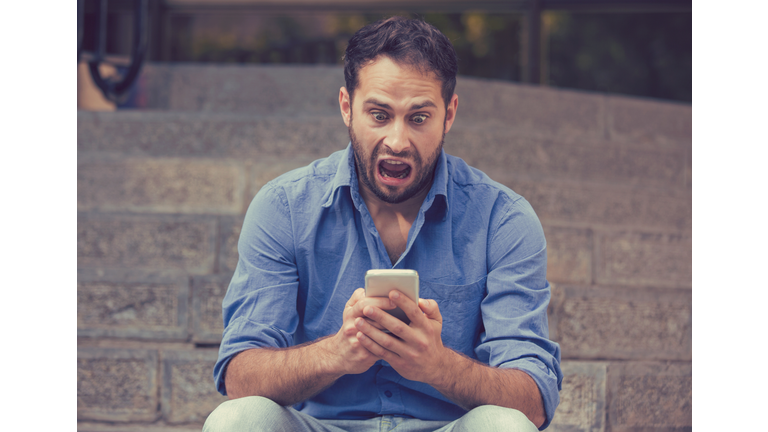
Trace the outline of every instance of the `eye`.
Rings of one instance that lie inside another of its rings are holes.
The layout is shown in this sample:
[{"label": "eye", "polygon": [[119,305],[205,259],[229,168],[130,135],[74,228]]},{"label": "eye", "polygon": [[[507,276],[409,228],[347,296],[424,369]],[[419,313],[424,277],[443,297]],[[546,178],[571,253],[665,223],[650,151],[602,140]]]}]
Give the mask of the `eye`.
[{"label": "eye", "polygon": [[414,123],[419,124],[423,124],[428,118],[428,116],[424,114],[415,114],[411,119]]},{"label": "eye", "polygon": [[386,113],[380,112],[373,112],[372,115],[374,119],[375,120],[379,122],[383,121],[387,119],[387,117]]}]

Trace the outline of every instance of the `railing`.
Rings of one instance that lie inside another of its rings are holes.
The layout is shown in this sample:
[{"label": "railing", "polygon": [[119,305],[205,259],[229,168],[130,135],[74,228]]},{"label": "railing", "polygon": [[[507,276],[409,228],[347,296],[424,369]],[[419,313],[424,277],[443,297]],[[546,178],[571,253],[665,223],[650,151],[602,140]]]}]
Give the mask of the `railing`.
[{"label": "railing", "polygon": [[[117,103],[123,103],[128,96],[128,92],[138,77],[146,55],[148,39],[147,33],[148,11],[148,0],[133,0],[133,7],[134,16],[133,23],[133,40],[131,46],[131,54],[129,62],[119,61],[113,56],[108,56],[106,52],[107,32],[107,0],[96,0],[95,5],[96,24],[93,29],[93,38],[95,42],[95,48],[93,52],[83,51],[83,40],[85,36],[85,0],[78,0],[78,61],[87,60],[89,70],[95,84],[101,91],[107,100]],[[118,71],[117,75],[103,77],[99,70],[99,64],[110,64],[116,66]]]}]

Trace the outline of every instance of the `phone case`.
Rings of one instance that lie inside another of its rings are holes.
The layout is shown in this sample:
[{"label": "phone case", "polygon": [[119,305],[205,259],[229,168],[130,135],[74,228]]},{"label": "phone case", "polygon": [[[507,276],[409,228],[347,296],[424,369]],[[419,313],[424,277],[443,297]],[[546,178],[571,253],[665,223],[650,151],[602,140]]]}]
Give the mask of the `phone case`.
[{"label": "phone case", "polygon": [[[365,285],[366,296],[371,297],[387,297],[390,290],[397,289],[403,293],[413,301],[418,303],[419,295],[419,283],[418,274],[415,270],[397,269],[375,269],[366,272],[365,281]],[[408,324],[410,320],[400,308],[386,311]]]}]

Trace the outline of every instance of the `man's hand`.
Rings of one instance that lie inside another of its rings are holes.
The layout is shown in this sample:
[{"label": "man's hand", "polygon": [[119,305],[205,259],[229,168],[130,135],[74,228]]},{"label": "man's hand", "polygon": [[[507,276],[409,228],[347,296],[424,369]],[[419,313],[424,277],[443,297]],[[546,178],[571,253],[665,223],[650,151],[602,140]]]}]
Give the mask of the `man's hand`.
[{"label": "man's hand", "polygon": [[327,336],[315,341],[292,347],[279,349],[269,348],[256,348],[243,351],[235,356],[230,362],[225,376],[225,380],[228,396],[232,399],[249,396],[264,396],[284,406],[292,405],[308,398],[331,386],[337,379],[346,374],[358,374],[366,371],[379,359],[359,343],[356,334],[355,320],[363,316],[363,310],[367,307],[375,307],[379,310],[384,309],[391,309],[395,307],[388,298],[366,298],[364,289],[360,288],[354,292],[344,308],[342,328],[334,335]]},{"label": "man's hand", "polygon": [[468,410],[478,406],[491,404],[520,410],[539,428],[546,419],[541,395],[536,383],[530,376],[521,370],[496,368],[480,363],[443,346],[441,337],[442,319],[437,303],[433,300],[419,299],[418,305],[398,291],[391,291],[389,299],[404,311],[411,321],[410,326],[373,305],[366,305],[363,309],[364,316],[392,332],[396,337],[386,334],[364,318],[356,318],[357,336],[362,346],[374,355],[386,361],[405,378],[429,384],[453,401]]},{"label": "man's hand", "polygon": [[437,303],[433,300],[419,299],[419,304],[415,303],[399,291],[394,290],[389,293],[389,298],[395,306],[401,307],[411,321],[409,326],[372,304],[363,306],[363,316],[389,330],[393,335],[387,334],[362,317],[356,318],[355,323],[357,330],[356,337],[364,348],[374,355],[386,361],[402,376],[406,379],[428,383],[435,383],[443,373],[444,349],[441,338],[442,318]]},{"label": "man's hand", "polygon": [[367,371],[379,358],[363,346],[357,337],[358,330],[355,324],[357,319],[364,320],[363,313],[364,309],[372,307],[384,314],[383,309],[394,309],[394,305],[387,298],[379,297],[366,297],[364,288],[358,288],[346,304],[343,314],[343,322],[341,328],[334,337],[328,341],[332,346],[331,351],[336,354],[343,374],[358,374]]}]

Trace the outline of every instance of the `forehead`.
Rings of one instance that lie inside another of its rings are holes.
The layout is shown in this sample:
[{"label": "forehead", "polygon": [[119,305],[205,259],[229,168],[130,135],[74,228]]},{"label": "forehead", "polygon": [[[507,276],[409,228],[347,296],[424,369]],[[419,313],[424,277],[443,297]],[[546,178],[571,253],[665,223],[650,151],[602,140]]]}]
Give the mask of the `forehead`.
[{"label": "forehead", "polygon": [[356,99],[366,99],[370,97],[381,98],[389,98],[392,102],[418,99],[424,101],[429,100],[438,106],[442,104],[442,84],[434,72],[430,71],[425,73],[414,67],[400,64],[385,56],[379,56],[361,68],[358,74],[358,87],[355,91]]}]

